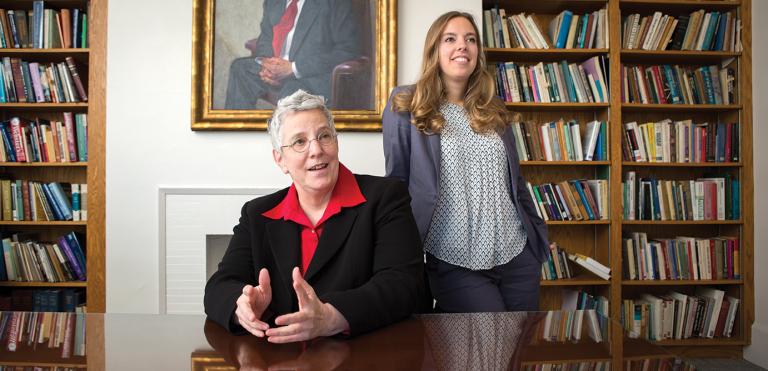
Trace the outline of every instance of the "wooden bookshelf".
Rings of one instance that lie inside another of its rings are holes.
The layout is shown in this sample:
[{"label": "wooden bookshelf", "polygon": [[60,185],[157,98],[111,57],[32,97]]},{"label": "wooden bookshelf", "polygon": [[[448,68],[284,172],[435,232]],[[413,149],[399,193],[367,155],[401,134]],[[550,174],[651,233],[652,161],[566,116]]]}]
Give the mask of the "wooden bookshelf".
[{"label": "wooden bookshelf", "polygon": [[[30,232],[40,236],[42,241],[50,241],[70,231],[79,232],[84,238],[82,242],[86,259],[87,281],[78,281],[54,283],[46,282],[0,282],[0,289],[5,293],[13,289],[74,288],[85,293],[87,312],[105,312],[106,306],[105,283],[105,217],[104,209],[105,199],[105,117],[106,99],[105,88],[106,80],[107,0],[68,0],[44,2],[45,9],[79,8],[86,11],[88,24],[88,48],[71,49],[67,48],[45,49],[19,48],[0,48],[0,57],[18,58],[32,62],[63,62],[65,57],[73,57],[87,91],[88,101],[76,103],[0,103],[0,117],[4,120],[14,117],[55,119],[61,122],[62,112],[86,113],[88,125],[88,162],[50,163],[0,163],[0,171],[13,179],[25,179],[50,182],[81,183],[88,185],[88,221],[0,221],[0,230],[5,238],[14,232]],[[0,0],[0,9],[32,9],[32,1]],[[84,366],[86,361],[69,362],[75,367]],[[23,362],[20,366],[31,364]]]},{"label": "wooden bookshelf", "polygon": [[[677,353],[739,357],[751,338],[751,325],[754,319],[753,250],[753,191],[752,127],[751,0],[718,0],[714,1],[668,0],[543,1],[531,0],[483,0],[483,9],[490,9],[497,5],[509,14],[534,13],[540,29],[546,33],[546,25],[565,9],[578,13],[591,12],[607,6],[610,44],[608,49],[516,49],[488,48],[485,52],[489,66],[498,62],[530,63],[566,61],[570,63],[578,63],[594,56],[606,56],[608,63],[610,99],[608,103],[506,103],[508,110],[520,113],[523,121],[547,122],[561,118],[577,120],[581,124],[594,120],[608,121],[608,161],[594,162],[569,162],[523,161],[520,166],[526,178],[533,185],[577,178],[608,179],[610,190],[610,218],[604,221],[548,221],[550,240],[557,242],[567,251],[586,254],[611,267],[611,281],[580,275],[569,280],[541,281],[541,310],[560,309],[562,290],[579,288],[609,298],[611,318],[620,319],[622,299],[644,292],[661,293],[673,287],[683,287],[688,293],[698,286],[714,286],[741,300],[732,338],[669,340],[656,343]],[[695,178],[707,171],[725,172],[738,176],[741,183],[741,216],[739,220],[677,221],[623,221],[622,198],[622,181],[626,171],[655,175],[662,179],[680,179]],[[715,237],[721,234],[740,238],[742,276],[736,280],[700,280],[634,281],[622,280],[622,233],[644,231],[654,238],[684,235]],[[691,118],[697,122],[740,122],[740,160],[736,162],[679,163],[645,163],[622,161],[622,124],[631,121],[656,121],[666,117],[677,119]],[[657,11],[677,17],[701,9],[708,11],[724,11],[737,10],[742,23],[742,52],[704,51],[652,51],[623,49],[621,44],[622,14],[640,13],[645,16]],[[714,105],[622,103],[621,95],[621,63],[651,65],[670,64],[693,65],[719,64],[724,62],[733,63],[736,69],[736,103]],[[613,365],[621,365],[624,357],[647,358],[658,352],[649,347],[636,347],[638,342],[625,338],[620,326],[610,326]],[[671,356],[659,353],[658,358]]]}]

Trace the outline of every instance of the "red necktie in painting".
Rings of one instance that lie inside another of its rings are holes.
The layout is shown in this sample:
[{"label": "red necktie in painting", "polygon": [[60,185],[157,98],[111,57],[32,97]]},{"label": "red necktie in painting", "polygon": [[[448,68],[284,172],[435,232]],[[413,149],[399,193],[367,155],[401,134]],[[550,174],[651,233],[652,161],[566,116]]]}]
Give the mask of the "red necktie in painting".
[{"label": "red necktie in painting", "polygon": [[272,42],[274,57],[281,57],[282,48],[288,34],[292,28],[293,28],[298,11],[298,5],[297,7],[298,0],[292,0],[279,21],[273,28],[273,40]]}]

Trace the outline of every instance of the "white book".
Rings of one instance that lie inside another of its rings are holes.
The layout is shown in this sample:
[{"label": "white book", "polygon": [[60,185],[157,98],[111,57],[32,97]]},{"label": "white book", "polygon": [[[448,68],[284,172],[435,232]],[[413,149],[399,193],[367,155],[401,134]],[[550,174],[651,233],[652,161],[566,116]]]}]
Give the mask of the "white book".
[{"label": "white book", "polygon": [[527,22],[527,24],[538,44],[540,49],[549,49],[549,46],[535,21],[533,19],[531,15],[528,15],[525,19]]},{"label": "white book", "polygon": [[574,149],[575,159],[577,161],[583,161],[585,157],[583,151],[581,141],[582,143],[580,132],[580,128],[578,122],[572,121],[568,126],[571,132],[571,136]]},{"label": "white book", "polygon": [[496,46],[493,29],[493,19],[492,10],[483,10],[484,26],[484,33],[485,47],[490,48],[495,48]]},{"label": "white book", "polygon": [[511,97],[513,102],[521,102],[521,95],[520,88],[518,84],[518,80],[516,77],[516,72],[517,70],[515,64],[512,62],[505,62],[505,67],[508,84],[510,88]]},{"label": "white book", "polygon": [[675,300],[678,308],[677,312],[676,321],[677,326],[674,327],[674,331],[672,335],[675,339],[683,339],[684,329],[685,329],[688,310],[688,296],[684,294],[677,292],[673,291],[666,294]]},{"label": "white book", "polygon": [[580,16],[576,14],[573,14],[571,21],[570,28],[568,32],[567,40],[566,41],[565,48],[573,48],[574,46],[575,37],[577,32],[577,27],[579,22]]},{"label": "white book", "polygon": [[654,13],[650,22],[651,22],[646,32],[646,36],[640,49],[648,50],[652,50],[652,40],[658,31],[658,25],[662,15],[661,12],[656,11]]},{"label": "white book", "polygon": [[583,139],[582,147],[585,149],[584,154],[584,161],[592,161],[598,138],[600,130],[601,122],[597,120],[587,123],[586,133]]},{"label": "white book", "polygon": [[705,336],[709,338],[713,338],[718,317],[724,297],[724,291],[708,287],[702,287],[700,286],[696,288],[696,295],[713,299],[711,310],[707,309],[707,319],[709,320],[706,327]]},{"label": "white book", "polygon": [[540,205],[536,198],[533,190],[532,185],[530,182],[526,182],[526,186],[536,208],[537,214],[541,219],[546,220],[544,216],[546,213],[541,210],[542,205]]},{"label": "white book", "polygon": [[724,337],[731,337],[732,330],[734,326],[736,313],[737,313],[737,309],[740,302],[740,299],[728,296],[725,300],[728,300],[730,304],[728,312],[724,329]]},{"label": "white book", "polygon": [[540,135],[542,139],[542,142],[544,146],[544,153],[546,161],[554,161],[552,151],[550,144],[549,131],[549,123],[546,123],[539,126],[540,131]]},{"label": "white book", "polygon": [[88,195],[87,184],[83,183],[85,184],[80,184],[80,203],[81,217],[81,221],[87,221],[87,203]]}]

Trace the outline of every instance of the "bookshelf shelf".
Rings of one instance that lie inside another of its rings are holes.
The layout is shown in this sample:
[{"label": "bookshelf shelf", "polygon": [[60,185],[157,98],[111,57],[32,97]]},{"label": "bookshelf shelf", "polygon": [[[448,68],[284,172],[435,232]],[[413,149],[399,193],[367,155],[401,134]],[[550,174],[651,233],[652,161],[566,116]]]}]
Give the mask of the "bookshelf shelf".
[{"label": "bookshelf shelf", "polygon": [[610,161],[521,161],[520,164],[522,166],[603,166],[610,165]]},{"label": "bookshelf shelf", "polygon": [[728,10],[736,8],[740,6],[742,2],[739,0],[727,0],[723,1],[717,0],[688,1],[672,0],[619,0],[621,11],[641,12],[656,11],[662,9],[666,12],[674,13],[675,12],[688,12],[704,8],[712,10]]},{"label": "bookshelf shelf", "polygon": [[550,220],[545,222],[549,226],[564,225],[609,225],[611,220],[594,220],[572,221],[554,221]]},{"label": "bookshelf shelf", "polygon": [[62,111],[80,109],[88,109],[88,103],[0,103],[0,109],[13,109],[36,110],[60,110]]},{"label": "bookshelf shelf", "polygon": [[747,341],[739,338],[708,338],[704,339],[700,338],[694,338],[692,339],[671,340],[655,341],[649,341],[653,344],[660,346],[699,346],[712,345],[725,346],[748,345]]},{"label": "bookshelf shelf", "polygon": [[708,51],[670,50],[646,50],[624,49],[621,52],[621,60],[625,63],[658,63],[658,62],[679,64],[692,63],[700,64],[703,63],[717,63],[725,59],[738,57],[742,54],[739,52]]},{"label": "bookshelf shelf", "polygon": [[558,62],[564,60],[582,60],[597,55],[608,55],[609,49],[535,49],[513,48],[488,48],[485,49],[488,60],[494,62],[538,62],[542,61],[551,62]]},{"label": "bookshelf shelf", "polygon": [[532,362],[543,363],[556,361],[557,363],[566,362],[603,361],[610,361],[610,356],[607,347],[602,344],[586,342],[575,344],[571,343],[565,344],[544,342],[537,344],[532,344],[525,347],[521,357],[521,362]]},{"label": "bookshelf shelf", "polygon": [[44,49],[22,48],[0,48],[0,55],[39,55],[46,56],[50,55],[61,54],[64,56],[71,56],[75,54],[88,54],[91,50],[87,48],[66,48]]},{"label": "bookshelf shelf", "polygon": [[623,167],[677,167],[681,168],[700,167],[739,167],[743,166],[741,162],[716,162],[694,163],[679,163],[649,162],[639,162],[625,161],[621,163]]},{"label": "bookshelf shelf", "polygon": [[87,282],[83,281],[61,282],[27,282],[5,281],[0,281],[0,287],[63,287],[82,288],[87,287]]},{"label": "bookshelf shelf", "polygon": [[726,105],[700,104],[652,104],[630,103],[622,103],[621,105],[622,111],[632,112],[653,111],[668,111],[672,112],[695,111],[730,111],[742,109],[742,105],[738,104]]},{"label": "bookshelf shelf", "polygon": [[624,225],[739,225],[744,223],[739,220],[713,220],[691,221],[660,221],[638,220],[623,220],[621,223]]},{"label": "bookshelf shelf", "polygon": [[607,109],[610,105],[606,103],[547,103],[525,102],[507,102],[506,105],[510,110],[529,111],[560,110],[592,111],[596,109]]},{"label": "bookshelf shelf", "polygon": [[87,226],[87,221],[0,221],[0,226]]},{"label": "bookshelf shelf", "polygon": [[611,281],[601,279],[594,276],[589,276],[585,275],[568,279],[548,280],[541,280],[541,286],[587,286],[610,285]]},{"label": "bookshelf shelf", "polygon": [[6,366],[23,367],[47,367],[55,369],[57,368],[84,368],[88,366],[85,362],[81,363],[62,363],[52,362],[48,363],[32,362],[12,362],[0,361],[0,365]]},{"label": "bookshelf shelf", "polygon": [[84,168],[88,166],[87,162],[23,162],[0,162],[0,167],[29,167],[33,168],[38,167],[82,167]]},{"label": "bookshelf shelf", "polygon": [[621,285],[630,286],[663,286],[667,285],[671,286],[694,285],[738,285],[743,284],[743,280],[623,280]]},{"label": "bookshelf shelf", "polygon": [[581,13],[588,10],[593,11],[605,6],[607,2],[606,0],[546,1],[536,0],[482,0],[483,8],[488,9],[496,5],[513,12],[538,13],[558,13],[563,10],[566,9]]}]

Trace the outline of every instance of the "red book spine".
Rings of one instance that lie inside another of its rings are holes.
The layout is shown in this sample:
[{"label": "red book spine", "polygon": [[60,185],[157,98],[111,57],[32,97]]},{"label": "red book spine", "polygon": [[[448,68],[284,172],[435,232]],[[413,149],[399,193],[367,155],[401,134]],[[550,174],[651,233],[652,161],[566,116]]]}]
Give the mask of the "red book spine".
[{"label": "red book spine", "polygon": [[730,303],[728,300],[724,299],[722,302],[721,308],[718,317],[715,328],[714,337],[720,337],[724,335],[724,329],[727,316],[729,309]]},{"label": "red book spine", "polygon": [[64,120],[67,143],[68,148],[69,152],[69,162],[77,162],[77,151],[75,141],[76,136],[75,134],[73,117],[71,112],[64,112]]},{"label": "red book spine", "polygon": [[654,66],[651,68],[656,88],[657,95],[659,99],[659,104],[666,104],[668,103],[665,96],[664,88],[664,83],[663,83],[659,66]]},{"label": "red book spine", "polygon": [[699,275],[694,276],[694,272],[698,272],[698,264],[694,265],[696,255],[696,251],[691,246],[692,242],[688,241],[686,244],[687,253],[689,258],[687,262],[688,266],[689,276],[690,279],[694,279],[695,276],[700,279]]},{"label": "red book spine", "polygon": [[717,269],[717,256],[715,246],[715,242],[712,238],[709,241],[709,251],[710,271],[711,275],[710,279],[719,279]]},{"label": "red book spine", "polygon": [[28,221],[32,221],[30,206],[30,202],[29,181],[24,179],[22,182],[22,188],[23,208],[24,220]]},{"label": "red book spine", "polygon": [[65,329],[62,350],[62,358],[68,358],[72,355],[72,351],[74,343],[75,319],[75,313],[65,313],[65,322],[66,320]]},{"label": "red book spine", "polygon": [[10,321],[9,326],[7,341],[7,349],[10,351],[15,351],[17,347],[17,340],[19,331],[21,316],[21,312],[16,311],[12,313]]},{"label": "red book spine", "polygon": [[16,92],[17,102],[22,103],[26,103],[27,101],[24,85],[23,73],[21,69],[21,60],[18,58],[10,58],[11,64],[13,82]]},{"label": "red book spine", "polygon": [[725,132],[726,132],[725,145],[724,156],[725,154],[725,161],[728,162],[732,161],[732,148],[731,144],[732,140],[732,128],[734,124],[732,123],[727,123]]},{"label": "red book spine", "polygon": [[27,161],[22,141],[23,140],[21,130],[21,120],[17,117],[15,117],[10,120],[11,128],[11,135],[13,143],[15,153],[16,153],[17,162],[27,162]]}]

